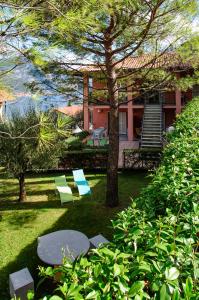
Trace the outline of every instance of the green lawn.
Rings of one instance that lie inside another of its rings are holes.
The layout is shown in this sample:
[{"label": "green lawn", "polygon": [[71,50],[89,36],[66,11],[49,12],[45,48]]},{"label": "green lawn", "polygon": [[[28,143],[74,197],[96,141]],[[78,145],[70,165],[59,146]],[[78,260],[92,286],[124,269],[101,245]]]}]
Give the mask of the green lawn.
[{"label": "green lawn", "polygon": [[66,175],[68,183],[72,188],[75,195],[75,201],[61,206],[58,196],[55,191],[54,178],[58,173],[31,175],[27,177],[27,202],[22,204],[16,202],[18,191],[18,185],[16,180],[8,179],[5,173],[1,170],[0,175],[0,299],[3,300],[9,299],[8,290],[8,274],[27,266],[30,270],[34,278],[37,282],[37,266],[42,264],[36,253],[37,241],[37,237],[56,230],[63,229],[73,229],[78,230],[84,233],[89,237],[101,233],[110,240],[112,236],[111,219],[115,218],[116,213],[128,206],[131,201],[131,197],[138,195],[142,187],[146,186],[150,180],[146,177],[146,173],[136,171],[119,173],[120,206],[114,209],[110,209],[104,206],[106,183],[106,175],[101,173],[95,174],[85,174],[92,189],[92,197],[78,198],[77,190],[74,186],[71,173]]}]

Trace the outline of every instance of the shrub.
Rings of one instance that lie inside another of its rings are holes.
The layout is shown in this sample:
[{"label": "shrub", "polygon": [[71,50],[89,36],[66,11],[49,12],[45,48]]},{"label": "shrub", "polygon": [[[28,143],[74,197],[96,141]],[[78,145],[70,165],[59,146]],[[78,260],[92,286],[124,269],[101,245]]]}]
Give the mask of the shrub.
[{"label": "shrub", "polygon": [[167,136],[169,142],[163,153],[163,158],[161,166],[157,170],[154,175],[151,183],[143,192],[137,202],[143,202],[144,200],[146,210],[151,212],[151,215],[164,213],[166,211],[166,207],[171,207],[176,213],[181,207],[181,210],[186,212],[190,210],[192,206],[192,202],[198,200],[199,190],[199,113],[199,98],[197,98],[190,103],[189,103],[183,113],[179,116],[175,125],[175,130]]},{"label": "shrub", "polygon": [[66,148],[69,150],[77,150],[82,149],[82,142],[79,137],[75,136],[73,136],[69,137],[66,141]]},{"label": "shrub", "polygon": [[[114,235],[113,241],[109,246],[92,251],[87,258],[81,258],[72,264],[67,262],[60,268],[40,268],[41,276],[46,277],[53,277],[56,272],[61,272],[61,278],[58,290],[55,292],[57,298],[49,297],[44,299],[107,299],[134,299],[139,300],[143,299],[166,300],[188,299],[193,300],[198,299],[199,287],[198,283],[199,271],[198,246],[199,224],[198,185],[199,178],[198,157],[199,144],[198,135],[199,105],[198,98],[188,105],[186,109],[177,120],[174,131],[169,137],[170,144],[165,149],[162,164],[154,174],[152,183],[146,188],[142,194],[130,207],[119,214],[117,219],[113,221]],[[144,201],[144,209],[136,208],[135,202]]]},{"label": "shrub", "polygon": [[81,139],[79,140],[84,140],[86,137],[90,135],[91,134],[87,131],[83,131],[77,134],[77,136]]},{"label": "shrub", "polygon": [[65,151],[65,152],[60,159],[59,164],[59,168],[68,169],[82,168],[85,169],[103,169],[107,168],[107,161],[108,153],[107,149],[102,148],[102,149],[98,147],[99,148],[84,148],[81,150],[73,150]]}]

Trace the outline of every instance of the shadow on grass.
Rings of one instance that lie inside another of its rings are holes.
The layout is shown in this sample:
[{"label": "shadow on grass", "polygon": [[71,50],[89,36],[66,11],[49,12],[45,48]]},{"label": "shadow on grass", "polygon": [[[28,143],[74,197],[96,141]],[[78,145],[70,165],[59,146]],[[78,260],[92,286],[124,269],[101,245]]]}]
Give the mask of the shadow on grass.
[{"label": "shadow on grass", "polygon": [[[90,203],[90,200],[85,199],[83,203],[79,203],[76,205],[68,204],[67,206],[68,210],[49,228],[40,235],[44,235],[50,232],[59,230],[64,229],[71,229],[80,231],[84,233],[89,237],[100,233],[104,234],[107,238],[111,238],[111,229],[108,236],[107,233],[107,229],[102,228],[101,219],[102,221],[102,214],[101,210],[106,209],[99,205],[98,207]],[[35,281],[35,285],[37,285],[39,279],[38,276],[38,271],[37,267],[40,265],[45,266],[39,259],[37,256],[37,238],[35,238],[34,242],[28,245],[20,252],[16,259],[7,264],[5,267],[0,270],[0,282],[2,283],[2,287],[0,287],[0,299],[5,300],[9,299],[8,284],[8,278],[9,274],[21,269],[25,267],[28,267]],[[46,294],[49,287],[48,282],[45,286],[42,285],[37,292],[35,300],[40,298],[44,289]],[[20,230],[20,227],[20,226],[25,225],[25,219],[30,226],[30,220],[34,218],[36,214],[30,215],[26,215],[25,213],[25,217],[22,223],[18,224]],[[109,217],[104,221],[103,226],[111,226]],[[16,224],[20,218],[21,213],[16,219],[16,223],[11,221],[12,225],[16,226]],[[19,243],[20,241],[20,231],[19,232]],[[14,214],[13,218],[16,216]]]},{"label": "shadow on grass", "polygon": [[[80,199],[82,200],[69,203],[63,206],[60,205],[60,201],[52,201],[21,203],[23,204],[15,203],[5,204],[0,206],[0,210],[13,210],[13,217],[8,218],[9,225],[19,227],[21,226],[30,225],[37,216],[38,212],[20,212],[20,210],[27,210],[36,209],[43,210],[65,208],[66,209],[62,216],[51,226],[40,234],[40,236],[56,230],[69,229],[77,230],[86,234],[89,238],[100,233],[110,240],[112,239],[112,232],[110,220],[114,218],[117,213],[130,204],[130,196],[127,192],[126,188],[131,181],[127,173],[122,180],[120,177],[120,183],[121,187],[124,186],[124,191],[121,192],[122,197],[121,205],[116,208],[111,209],[104,206],[105,196],[105,176],[87,176],[88,180],[92,180],[89,178],[99,179],[95,186],[92,186],[92,197],[85,197]],[[8,278],[9,274],[26,267],[28,267],[35,281],[35,285],[37,285],[38,279],[38,272],[37,265],[43,265],[37,256],[37,237],[35,237],[34,241],[21,250],[17,257],[0,270],[0,299],[5,300],[9,299],[8,282]],[[51,288],[56,288],[51,282],[46,285],[41,285],[36,294],[35,300],[42,296],[43,291],[47,292]],[[131,184],[135,195],[137,194],[138,186],[137,188],[137,181],[135,184]],[[20,218],[24,215],[22,221]],[[20,235],[19,237],[19,244],[20,242]]]},{"label": "shadow on grass", "polygon": [[27,180],[26,179],[26,183],[29,185],[37,185],[50,184],[54,183],[54,178],[53,178],[50,180],[39,180],[37,181],[33,180],[35,181],[30,180],[35,178],[31,178]]}]

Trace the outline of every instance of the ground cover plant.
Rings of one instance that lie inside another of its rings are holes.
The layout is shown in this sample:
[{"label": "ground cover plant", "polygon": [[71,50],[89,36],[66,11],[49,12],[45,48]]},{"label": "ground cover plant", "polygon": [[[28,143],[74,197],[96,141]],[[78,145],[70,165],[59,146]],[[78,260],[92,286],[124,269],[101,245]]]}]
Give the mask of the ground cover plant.
[{"label": "ground cover plant", "polygon": [[40,270],[43,277],[52,278],[56,272],[63,272],[58,290],[54,292],[55,298],[50,296],[43,299],[95,299],[99,300],[118,299],[158,299],[156,300],[198,299],[199,293],[199,255],[198,251],[199,243],[198,239],[199,231],[199,160],[199,97],[190,103],[179,117],[176,123],[174,132],[167,137],[169,143],[165,149],[162,164],[154,174],[150,184],[132,204],[129,208],[119,213],[118,218],[112,222],[114,231],[113,243],[106,247],[93,251],[88,258],[82,258],[73,264],[66,262],[62,267],[55,269],[50,268]]},{"label": "ground cover plant", "polygon": [[[73,178],[71,173],[65,173],[68,183],[72,189],[75,196],[75,201],[61,206],[59,198],[55,191],[54,177],[64,173],[49,173],[26,175],[27,202],[17,203],[18,191],[18,183],[17,179],[10,178],[6,172],[2,169],[0,173],[0,273],[0,299],[5,300],[10,299],[8,289],[8,278],[9,274],[27,266],[34,278],[37,285],[38,265],[42,265],[36,253],[38,237],[50,232],[62,229],[69,229],[78,230],[84,233],[89,237],[101,233],[109,239],[112,240],[112,230],[110,220],[120,211],[129,205],[131,196],[138,194],[143,187],[147,185],[149,181],[146,177],[146,172],[124,172],[119,174],[120,193],[121,201],[120,206],[114,209],[109,209],[104,206],[104,202],[106,185],[106,175],[103,173],[85,173],[93,192],[92,198],[83,198],[79,200],[77,191],[74,187]],[[44,289],[44,285],[41,285],[39,292]]]}]

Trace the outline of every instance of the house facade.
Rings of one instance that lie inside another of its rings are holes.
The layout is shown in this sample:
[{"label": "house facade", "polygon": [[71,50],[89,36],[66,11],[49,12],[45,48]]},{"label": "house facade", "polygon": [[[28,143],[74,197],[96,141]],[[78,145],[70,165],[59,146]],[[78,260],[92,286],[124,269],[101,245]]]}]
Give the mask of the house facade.
[{"label": "house facade", "polygon": [[[176,115],[180,114],[185,104],[191,100],[193,96],[199,95],[199,90],[197,86],[184,92],[179,90],[180,89],[159,92],[155,91],[146,95],[137,97],[133,100],[132,87],[128,87],[123,90],[123,94],[127,101],[119,106],[119,134],[121,140],[131,141],[138,140],[141,138],[146,139],[146,142],[155,139],[158,134],[158,130],[165,131],[172,125],[176,118]],[[84,71],[84,89],[83,93],[84,97],[83,105],[84,123],[84,130],[96,129],[100,127],[104,127],[108,134],[109,130],[109,105],[102,99],[96,103],[93,103],[89,100],[93,90],[103,90],[106,86],[106,82],[98,80],[98,76],[92,76],[93,73],[101,72],[98,69],[92,66]],[[123,68],[125,68],[129,71],[136,68],[142,64],[144,60],[138,57],[127,60],[129,61],[123,64]],[[176,73],[176,76],[181,77],[185,76],[185,67],[178,62],[178,65],[175,61],[175,66],[172,66],[172,72]],[[142,136],[145,129],[145,137]],[[152,136],[149,135],[152,130]],[[160,135],[157,139],[161,139]]]}]

